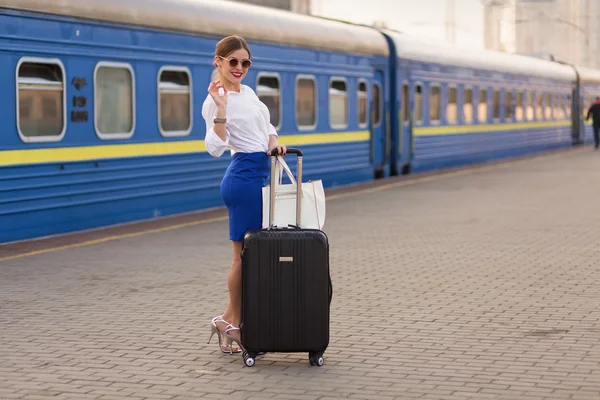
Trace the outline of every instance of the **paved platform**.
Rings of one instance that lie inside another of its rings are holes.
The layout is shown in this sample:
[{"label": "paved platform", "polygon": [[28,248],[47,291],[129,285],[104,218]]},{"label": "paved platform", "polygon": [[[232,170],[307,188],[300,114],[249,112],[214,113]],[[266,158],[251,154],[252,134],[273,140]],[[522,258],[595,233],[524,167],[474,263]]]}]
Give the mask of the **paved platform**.
[{"label": "paved platform", "polygon": [[20,255],[17,244],[0,258],[0,399],[58,400],[71,399],[331,399],[600,399],[600,153],[586,148],[517,162],[407,180],[331,195],[328,204],[326,231],[330,238],[333,291],[330,345],[323,368],[310,367],[305,353],[266,354],[251,368],[245,368],[240,355],[222,355],[214,342],[206,346],[210,318],[223,310],[227,297],[225,282],[231,255],[226,223],[220,215],[203,221],[178,219],[176,224],[143,225],[144,232],[99,231],[87,242],[73,236],[57,250],[21,245],[26,255]]}]

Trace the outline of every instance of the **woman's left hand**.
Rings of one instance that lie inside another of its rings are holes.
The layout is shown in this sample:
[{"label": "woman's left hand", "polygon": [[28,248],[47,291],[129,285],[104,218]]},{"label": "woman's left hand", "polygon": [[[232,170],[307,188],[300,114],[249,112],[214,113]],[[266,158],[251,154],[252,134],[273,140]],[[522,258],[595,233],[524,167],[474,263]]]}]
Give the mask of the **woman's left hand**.
[{"label": "woman's left hand", "polygon": [[276,149],[277,149],[277,155],[284,156],[285,156],[287,149],[285,145],[276,144],[276,145],[269,148],[268,153],[270,155],[271,155],[273,150]]}]

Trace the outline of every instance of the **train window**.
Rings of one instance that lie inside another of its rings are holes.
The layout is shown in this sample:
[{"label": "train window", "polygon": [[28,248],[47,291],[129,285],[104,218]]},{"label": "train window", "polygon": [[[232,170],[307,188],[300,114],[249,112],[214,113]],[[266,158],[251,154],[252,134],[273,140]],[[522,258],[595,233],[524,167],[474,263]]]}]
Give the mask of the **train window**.
[{"label": "train window", "polygon": [[554,117],[558,119],[564,119],[564,96],[558,93],[555,97],[554,104],[555,114],[554,112]]},{"label": "train window", "polygon": [[493,119],[495,120],[499,120],[500,118],[501,105],[500,102],[500,94],[499,90],[494,90],[493,93]]},{"label": "train window", "polygon": [[348,123],[348,97],[346,81],[338,79],[333,79],[330,81],[329,92],[329,118],[331,127],[341,129],[347,127]]},{"label": "train window", "polygon": [[298,77],[296,84],[296,117],[298,128],[313,129],[316,127],[316,84],[314,78],[310,77]]},{"label": "train window", "polygon": [[533,98],[534,94],[532,91],[527,91],[526,96],[526,109],[525,116],[528,121],[532,121],[535,117],[534,112]]},{"label": "train window", "polygon": [[379,85],[380,84],[374,84],[373,89],[373,115],[372,119],[374,125],[379,125],[381,122],[381,103],[382,105],[381,96],[381,89]]},{"label": "train window", "polygon": [[408,83],[404,82],[402,86],[402,93],[401,116],[401,120],[403,124],[408,123],[409,119],[410,108],[409,89]]},{"label": "train window", "polygon": [[418,125],[422,124],[423,120],[423,108],[422,89],[422,85],[418,83],[415,87],[415,106],[414,104],[415,110],[414,109],[415,116],[415,120]]},{"label": "train window", "polygon": [[539,120],[543,120],[543,100],[542,93],[538,92],[537,94],[536,111],[536,119]]},{"label": "train window", "polygon": [[470,88],[466,88],[464,89],[463,112],[463,119],[465,123],[472,123],[473,121],[473,90]]},{"label": "train window", "polygon": [[545,109],[544,107],[545,114],[545,118],[548,120],[552,119],[552,106],[553,108],[552,101],[552,95],[548,93],[547,93],[545,97]]},{"label": "train window", "polygon": [[97,64],[94,76],[95,96],[95,125],[98,136],[102,139],[125,139],[129,138],[133,135],[135,122],[135,107],[134,76],[133,71],[130,65],[118,63],[101,62]]},{"label": "train window", "polygon": [[458,119],[457,98],[457,87],[448,87],[448,96],[446,110],[446,117],[448,123],[456,123]]},{"label": "train window", "polygon": [[523,94],[521,91],[518,91],[516,95],[515,119],[518,121],[522,121],[524,118],[523,96]]},{"label": "train window", "polygon": [[367,126],[368,97],[367,88],[367,83],[361,80],[358,84],[357,94],[358,112],[358,123],[359,127],[363,128]]},{"label": "train window", "polygon": [[159,112],[159,128],[163,136],[184,136],[189,134],[191,130],[192,106],[190,76],[189,70],[184,68],[172,67],[162,68],[159,72],[159,98],[158,102]]},{"label": "train window", "polygon": [[572,113],[572,100],[571,95],[567,95],[566,102],[565,113],[566,111],[566,118],[570,118]]},{"label": "train window", "polygon": [[260,101],[262,101],[268,108],[270,116],[270,122],[276,129],[280,129],[281,119],[281,93],[279,77],[274,74],[267,74],[259,73],[256,89],[256,93]]},{"label": "train window", "polygon": [[505,90],[505,99],[504,97],[505,102],[504,103],[505,113],[504,117],[505,121],[508,121],[513,119],[514,110],[513,99],[513,92],[508,90]]},{"label": "train window", "polygon": [[17,127],[20,138],[25,142],[35,142],[60,141],[64,136],[66,129],[66,104],[64,67],[59,60],[53,60],[29,58],[22,58],[17,65]]},{"label": "train window", "polygon": [[487,113],[488,109],[487,108],[487,89],[480,89],[479,91],[478,112],[478,122],[483,123],[487,122],[488,118]]},{"label": "train window", "polygon": [[430,86],[429,111],[429,122],[439,122],[441,117],[441,89],[439,85],[433,84]]}]

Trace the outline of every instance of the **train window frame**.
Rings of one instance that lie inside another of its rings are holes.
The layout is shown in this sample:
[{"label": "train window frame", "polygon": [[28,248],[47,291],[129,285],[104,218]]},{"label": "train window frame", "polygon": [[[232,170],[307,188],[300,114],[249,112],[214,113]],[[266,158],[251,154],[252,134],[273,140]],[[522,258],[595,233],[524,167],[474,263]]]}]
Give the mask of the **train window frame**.
[{"label": "train window frame", "polygon": [[[94,103],[94,126],[96,134],[101,140],[109,140],[130,139],[134,134],[136,127],[136,110],[137,106],[136,89],[136,81],[134,69],[131,64],[120,62],[100,61],[95,65],[93,80],[94,78],[94,91],[93,95]],[[98,101],[96,100],[97,90],[97,76],[98,70],[103,67],[121,69],[125,69],[129,70],[131,77],[132,101],[132,124],[130,132],[106,133],[100,132],[98,128]]]},{"label": "train window frame", "polygon": [[[545,119],[544,106],[544,98],[543,91],[539,89],[536,89],[535,94],[535,117],[536,121],[544,121]],[[539,111],[538,109],[539,106]]]},{"label": "train window frame", "polygon": [[[515,89],[513,88],[505,88],[502,92],[501,102],[502,104],[502,112],[501,114],[505,123],[511,123],[515,122],[515,109],[513,101],[514,99],[516,102]],[[510,117],[507,117],[507,110],[510,114]]]},{"label": "train window frame", "polygon": [[[328,120],[330,128],[334,130],[340,130],[347,129],[349,125],[350,114],[349,109],[350,102],[349,101],[349,90],[348,81],[346,77],[340,76],[331,76],[329,79],[327,91],[328,109]],[[332,82],[343,82],[345,86],[345,95],[346,105],[345,110],[346,116],[345,120],[346,122],[342,124],[336,124],[332,123],[331,114],[331,93],[329,92],[332,88]]]},{"label": "train window frame", "polygon": [[[299,131],[306,131],[315,130],[318,125],[319,121],[319,108],[318,106],[319,90],[318,82],[315,74],[299,74],[295,76],[294,93],[294,110],[295,122],[296,126]],[[298,102],[298,83],[300,79],[312,80],[314,84],[314,99],[313,99],[315,114],[315,121],[313,125],[301,125],[299,124],[297,108]]]},{"label": "train window frame", "polygon": [[[475,111],[474,100],[474,89],[472,85],[466,85],[466,84],[462,86],[462,92],[461,90],[462,95],[461,104],[461,115],[462,123],[466,125],[471,125],[475,123],[475,114],[474,109]],[[470,103],[471,107],[471,120],[465,119],[465,105]],[[466,93],[469,91],[471,94],[471,102],[469,103],[465,102],[466,97]]]},{"label": "train window frame", "polygon": [[[283,122],[283,87],[281,83],[282,82],[281,75],[276,72],[266,71],[262,71],[257,74],[255,83],[256,93],[257,97],[259,97],[259,93],[258,86],[260,79],[264,77],[269,78],[274,78],[278,81],[279,101],[279,122],[277,126],[274,126],[275,130],[278,131],[281,129]],[[270,115],[270,109],[269,111],[269,117]]]},{"label": "train window frame", "polygon": [[[373,88],[376,86],[378,87],[379,99],[378,98],[379,104],[378,103],[379,107],[378,111],[379,113],[379,120],[373,119],[373,128],[377,128],[381,127],[384,119],[384,103],[385,99],[383,91],[383,86],[378,81],[374,81],[373,84]],[[373,103],[375,103],[375,90],[373,89]]]},{"label": "train window frame", "polygon": [[552,120],[554,119],[553,112],[553,94],[550,92],[545,92],[544,101],[545,106],[544,109],[544,116],[546,120]]},{"label": "train window frame", "polygon": [[[523,90],[524,96],[524,121],[535,121],[535,116],[536,118],[535,111],[536,113],[535,106],[535,91],[529,88]],[[531,119],[529,116],[529,107],[531,107]]]},{"label": "train window frame", "polygon": [[[357,123],[359,128],[367,128],[369,124],[369,88],[368,81],[362,77],[357,80],[356,88],[357,102],[356,100],[357,106]],[[365,115],[366,119],[364,123],[361,123],[359,119],[360,113],[360,99],[359,95],[360,91],[359,89],[362,82],[365,86],[365,94],[366,108]]]},{"label": "train window frame", "polygon": [[[445,119],[447,124],[458,125],[459,123],[459,115],[458,111],[459,103],[459,92],[458,85],[453,83],[452,84],[448,83],[447,86],[446,100],[445,115]],[[449,102],[450,98],[450,94],[451,89],[455,90],[455,103],[456,108],[455,113],[455,120],[451,122],[448,118],[448,108],[450,104]]]},{"label": "train window frame", "polygon": [[[478,88],[477,93],[478,94],[477,101],[477,124],[488,124],[490,120],[489,99],[489,95],[490,87],[478,85],[477,88]],[[484,100],[486,101],[483,103],[485,106],[485,119],[480,114],[480,107],[482,98],[481,93],[485,93]]]},{"label": "train window frame", "polygon": [[[62,140],[66,134],[67,126],[67,95],[66,72],[63,62],[58,58],[30,57],[26,56],[20,58],[16,65],[15,74],[15,86],[16,94],[15,102],[16,108],[16,119],[17,131],[20,139],[25,143],[58,142],[62,141]],[[56,65],[60,68],[62,75],[62,104],[63,108],[62,112],[63,116],[63,126],[60,135],[44,136],[27,136],[22,133],[20,125],[19,84],[19,71],[22,64],[31,63]]]},{"label": "train window frame", "polygon": [[417,88],[421,89],[420,90],[420,99],[419,97],[420,103],[420,119],[414,119],[414,124],[420,126],[424,125],[424,106],[423,108],[424,102],[424,90],[425,86],[424,81],[415,81],[412,92],[414,97],[414,106],[412,112],[413,116],[416,111],[417,105],[417,97],[416,99],[417,92]]},{"label": "train window frame", "polygon": [[[515,122],[522,122],[526,120],[524,102],[525,97],[524,96],[524,90],[522,90],[517,88],[514,93],[515,97],[514,118]],[[521,113],[520,117],[519,118],[518,112],[519,108]]]},{"label": "train window frame", "polygon": [[[491,119],[493,123],[500,123],[502,119],[502,110],[503,106],[502,101],[502,94],[500,89],[498,88],[492,88],[492,106]],[[496,106],[495,101],[496,103],[496,96],[497,95],[498,105],[497,103],[498,111],[498,117],[495,117]]]},{"label": "train window frame", "polygon": [[[188,136],[191,132],[193,128],[193,85],[191,72],[189,68],[182,66],[177,66],[167,65],[160,68],[157,75],[157,113],[158,127],[160,132],[163,137],[177,137]],[[183,131],[182,130],[176,131],[165,131],[162,126],[161,109],[161,76],[164,71],[181,72],[187,73],[189,82],[190,121],[188,129]]]},{"label": "train window frame", "polygon": [[564,120],[565,119],[564,100],[565,94],[560,92],[559,91],[556,95],[555,100],[555,109],[557,114],[554,119]]},{"label": "train window frame", "polygon": [[[400,97],[401,101],[400,118],[402,126],[408,126],[410,123],[410,116],[411,112],[410,105],[410,98],[411,94],[410,83],[408,80],[403,80],[401,84],[401,90]],[[406,99],[405,96],[405,89],[406,91]]]},{"label": "train window frame", "polygon": [[[428,86],[428,117],[428,121],[429,125],[442,125],[442,109],[443,109],[442,105],[443,99],[442,84],[439,82],[430,82]],[[432,106],[431,108],[432,102],[432,91],[434,88],[438,88],[439,92],[438,110],[438,114],[439,118],[437,119],[431,119]]]}]

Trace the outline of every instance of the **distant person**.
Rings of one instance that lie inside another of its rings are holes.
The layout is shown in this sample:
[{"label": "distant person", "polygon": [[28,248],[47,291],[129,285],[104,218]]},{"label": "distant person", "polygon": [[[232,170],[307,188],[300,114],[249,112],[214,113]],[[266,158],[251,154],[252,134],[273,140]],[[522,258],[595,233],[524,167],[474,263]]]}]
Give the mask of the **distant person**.
[{"label": "distant person", "polygon": [[592,114],[593,118],[593,128],[594,132],[595,148],[598,149],[600,142],[599,131],[600,133],[600,97],[596,97],[594,104],[589,108],[586,120],[587,122]]},{"label": "distant person", "polygon": [[260,101],[255,92],[248,86],[241,83],[251,65],[250,50],[245,40],[239,36],[227,36],[217,44],[213,63],[216,69],[216,73],[208,88],[208,94],[203,104],[202,113],[206,123],[206,134],[205,141],[207,150],[212,157],[220,157],[228,148],[233,155],[220,186],[221,195],[228,210],[229,220],[229,238],[232,242],[233,252],[233,259],[228,276],[229,302],[223,314],[212,319],[210,340],[213,334],[218,334],[220,350],[225,353],[235,353],[241,350],[239,326],[241,317],[241,253],[244,235],[247,231],[262,228],[262,187],[266,184],[270,171],[268,154],[276,148],[279,155],[285,155],[287,148],[278,142],[278,134],[270,121],[270,114],[266,105]]}]

